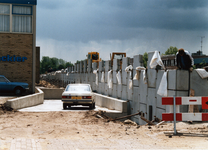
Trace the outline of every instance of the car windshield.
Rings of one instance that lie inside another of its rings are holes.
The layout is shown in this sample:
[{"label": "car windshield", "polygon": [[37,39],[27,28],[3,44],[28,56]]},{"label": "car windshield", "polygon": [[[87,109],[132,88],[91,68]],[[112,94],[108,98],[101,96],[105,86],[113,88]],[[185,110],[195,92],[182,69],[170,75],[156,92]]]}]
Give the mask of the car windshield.
[{"label": "car windshield", "polygon": [[0,77],[0,82],[11,82],[9,80],[4,77]]},{"label": "car windshield", "polygon": [[65,91],[77,91],[84,92],[82,91],[87,92],[85,91],[90,92],[91,91],[89,85],[68,85]]}]

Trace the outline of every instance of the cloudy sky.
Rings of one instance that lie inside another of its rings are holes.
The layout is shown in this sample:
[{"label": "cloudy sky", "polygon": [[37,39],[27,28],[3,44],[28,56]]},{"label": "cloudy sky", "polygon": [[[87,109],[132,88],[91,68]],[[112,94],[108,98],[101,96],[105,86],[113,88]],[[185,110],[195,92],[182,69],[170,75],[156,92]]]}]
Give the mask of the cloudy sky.
[{"label": "cloudy sky", "polygon": [[163,53],[171,46],[175,46],[178,48],[183,48],[192,53],[201,49],[201,36],[206,36],[203,39],[203,52],[208,55],[208,0],[58,0],[38,0],[37,9],[37,41],[36,45],[41,47],[41,56],[57,57],[73,63],[77,60],[85,60],[87,52],[94,51],[99,52],[103,60],[109,60],[110,54],[112,52],[126,52],[128,57],[132,57],[139,54],[145,54],[143,53],[157,50]]}]

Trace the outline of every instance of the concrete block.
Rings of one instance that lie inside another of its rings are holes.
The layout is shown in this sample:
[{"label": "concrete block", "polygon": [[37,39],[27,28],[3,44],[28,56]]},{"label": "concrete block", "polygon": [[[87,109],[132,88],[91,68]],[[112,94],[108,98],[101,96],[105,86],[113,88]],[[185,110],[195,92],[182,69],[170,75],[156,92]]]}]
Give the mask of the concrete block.
[{"label": "concrete block", "polygon": [[141,66],[142,66],[143,62],[142,64],[143,60],[143,55],[136,55],[134,56],[133,57],[133,68],[136,69],[136,67]]},{"label": "concrete block", "polygon": [[[127,77],[127,94],[128,94],[128,98],[127,98],[128,100],[133,100],[133,85],[132,85],[132,88],[129,88],[130,80],[132,77],[130,76],[130,73],[128,73],[128,77]],[[133,80],[132,81],[133,81]],[[132,83],[133,84],[133,83]]]},{"label": "concrete block", "polygon": [[113,71],[113,83],[116,84],[118,83],[117,80],[116,76],[117,72],[115,71]]},{"label": "concrete block", "polygon": [[[147,114],[146,116],[147,110],[147,105],[145,104],[140,103],[140,107],[139,108],[140,112],[143,112],[144,114],[144,116],[147,120]],[[140,118],[139,119],[139,123],[140,125],[144,125],[147,123]]]},{"label": "concrete block", "polygon": [[[138,88],[140,80],[133,80],[133,86],[137,86]],[[133,68],[133,78],[135,76],[136,72],[135,68],[134,70]]]},{"label": "concrete block", "polygon": [[134,101],[130,100],[128,101],[127,102],[127,115],[129,115],[133,113],[133,102]]},{"label": "concrete block", "polygon": [[128,57],[124,57],[122,60],[122,71],[126,70],[124,69],[129,66],[129,62],[130,58]]},{"label": "concrete block", "polygon": [[[147,98],[148,102],[147,109],[147,116],[148,120],[152,120],[153,119],[155,114],[156,114],[156,90],[153,88],[148,88],[148,94]],[[150,114],[152,117],[153,118],[149,118]],[[149,113],[152,111],[152,114]],[[152,110],[149,109],[152,108]]]},{"label": "concrete block", "polygon": [[171,90],[188,90],[189,86],[189,72],[186,70],[169,70],[168,75],[168,89]]},{"label": "concrete block", "polygon": [[122,84],[118,84],[117,87],[117,96],[120,100],[122,96]]},{"label": "concrete block", "polygon": [[44,94],[42,90],[38,88],[36,88],[37,93],[30,95],[20,97],[8,100],[6,103],[7,107],[13,108],[15,110],[27,107],[35,106],[36,105],[43,104],[44,100]]},{"label": "concrete block", "polygon": [[97,91],[96,87],[96,83],[94,81],[93,84],[91,88],[92,88],[92,91],[95,91],[93,92]]},{"label": "concrete block", "polygon": [[120,60],[118,59],[114,59],[113,62],[113,71],[117,71],[121,68],[119,68],[120,64]]},{"label": "concrete block", "polygon": [[164,73],[164,70],[158,70],[156,84],[156,93],[157,105],[155,105],[159,108],[165,109],[167,107],[164,105],[162,105],[162,97],[159,95],[157,93],[161,80]]},{"label": "concrete block", "polygon": [[80,73],[83,73],[83,67],[84,69],[83,62],[83,61],[80,61]]},{"label": "concrete block", "polygon": [[90,73],[92,72],[92,60],[90,59],[88,59],[88,69],[87,67],[88,73]]},{"label": "concrete block", "polygon": [[123,85],[122,86],[122,94],[121,99],[123,100],[127,100],[128,97],[127,92],[127,86]]},{"label": "concrete block", "polygon": [[100,71],[98,71],[98,82],[102,82],[101,81],[102,72]]},{"label": "concrete block", "polygon": [[148,56],[147,67],[149,69],[151,69],[149,64],[150,64],[152,58],[154,54],[154,50],[153,52],[148,52]]},{"label": "concrete block", "polygon": [[93,64],[92,62],[92,69],[93,71],[98,69],[98,65],[95,61]]},{"label": "concrete block", "polygon": [[155,88],[156,87],[156,83],[157,71],[154,69],[148,69],[147,72],[148,83],[147,81],[148,85],[148,87]]},{"label": "concrete block", "polygon": [[140,100],[140,88],[138,87],[133,87],[133,108],[132,112],[133,114],[138,112],[139,108]]},{"label": "concrete block", "polygon": [[108,88],[108,92],[109,96],[112,96],[113,89],[112,88]]},{"label": "concrete block", "polygon": [[143,69],[140,74],[140,83],[139,88],[140,86],[140,102],[141,102],[145,104],[147,103],[147,93],[148,89],[147,88],[147,84],[144,83],[143,78],[143,71],[144,73]]},{"label": "concrete block", "polygon": [[208,91],[207,93],[208,89],[208,80],[206,79],[202,79],[194,69],[193,71],[190,75],[191,79],[190,77],[190,88],[194,90],[195,92],[195,96],[208,96]]},{"label": "concrete block", "polygon": [[77,63],[77,71],[79,74],[80,70],[80,63]]},{"label": "concrete block", "polygon": [[108,72],[105,71],[105,83],[107,83],[108,79]]},{"label": "concrete block", "polygon": [[112,69],[111,65],[111,61],[109,60],[107,61],[105,61],[105,72],[107,72]]},{"label": "concrete block", "polygon": [[48,88],[39,88],[43,91],[44,95],[44,99],[61,99],[62,95],[63,91],[64,93],[64,88],[52,88],[54,89]]},{"label": "concrete block", "polygon": [[117,84],[113,84],[113,91],[112,96],[113,98],[117,98]]},{"label": "concrete block", "polygon": [[121,80],[122,78],[122,85],[127,85],[127,75],[128,73],[123,70],[122,69],[122,74],[121,72],[122,76]]},{"label": "concrete block", "polygon": [[104,61],[100,61],[102,62],[99,62],[99,69],[100,73],[102,71],[104,71]]},{"label": "concrete block", "polygon": [[85,74],[87,71],[87,61],[89,60],[84,60],[84,67],[83,70]]},{"label": "concrete block", "polygon": [[104,95],[105,94],[107,97],[109,94],[109,87],[107,83],[104,83],[105,89]]}]

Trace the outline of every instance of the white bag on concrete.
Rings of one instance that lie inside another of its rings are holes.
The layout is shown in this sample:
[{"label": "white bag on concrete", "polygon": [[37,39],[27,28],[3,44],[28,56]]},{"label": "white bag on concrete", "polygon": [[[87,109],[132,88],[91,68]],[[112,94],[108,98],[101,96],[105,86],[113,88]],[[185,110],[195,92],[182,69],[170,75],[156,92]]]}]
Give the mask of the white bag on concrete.
[{"label": "white bag on concrete", "polygon": [[161,80],[157,93],[157,94],[161,96],[166,97],[168,96],[167,91],[167,71],[165,72],[164,73]]},{"label": "white bag on concrete", "polygon": [[108,84],[109,88],[112,88],[113,85],[111,84],[113,84],[112,79],[112,70],[108,71]]},{"label": "white bag on concrete", "polygon": [[134,80],[139,80],[140,78],[140,74],[141,70],[146,70],[146,68],[144,67],[139,66],[137,67],[136,68],[136,73],[133,79]]},{"label": "white bag on concrete", "polygon": [[129,71],[129,89],[133,88],[132,87],[132,81],[131,76],[131,72],[133,68],[132,64],[131,66],[130,64],[129,66],[125,68],[125,70],[128,74]]},{"label": "white bag on concrete", "polygon": [[132,85],[133,85],[131,77],[131,71],[129,74],[129,89],[132,89]]},{"label": "white bag on concrete", "polygon": [[102,72],[101,81],[102,82],[104,82],[104,72]]},{"label": "white bag on concrete", "polygon": [[143,73],[143,81],[146,85],[147,83],[146,70],[144,70]]},{"label": "white bag on concrete", "polygon": [[117,74],[116,73],[116,77],[119,85],[120,83],[121,85],[121,74],[119,70]]},{"label": "white bag on concrete", "polygon": [[202,79],[204,79],[208,77],[208,72],[204,69],[195,69],[196,71]]},{"label": "white bag on concrete", "polygon": [[97,74],[98,70],[99,69],[95,70],[92,72],[96,75],[96,79],[95,82],[97,86],[98,84],[98,72]]},{"label": "white bag on concrete", "polygon": [[132,70],[134,68],[132,67],[134,66],[130,65],[124,69],[126,70],[124,71],[128,72]]},{"label": "white bag on concrete", "polygon": [[164,65],[161,59],[160,55],[158,51],[155,51],[155,52],[150,62],[150,68],[154,68],[158,65],[161,65],[159,66],[163,67],[163,69],[165,69]]}]

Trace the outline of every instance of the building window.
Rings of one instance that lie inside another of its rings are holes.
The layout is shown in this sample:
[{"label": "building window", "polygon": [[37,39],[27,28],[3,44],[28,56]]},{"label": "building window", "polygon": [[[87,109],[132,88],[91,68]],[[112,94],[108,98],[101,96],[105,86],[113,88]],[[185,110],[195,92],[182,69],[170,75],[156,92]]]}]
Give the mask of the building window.
[{"label": "building window", "polygon": [[10,6],[8,5],[0,5],[0,32],[9,32],[10,30]]},{"label": "building window", "polygon": [[[27,33],[32,33],[32,6],[13,5],[11,3],[10,5],[0,4],[0,32],[10,32]],[[12,9],[10,12],[10,8]]]},{"label": "building window", "polygon": [[32,7],[28,6],[13,6],[12,15],[13,13],[12,20],[12,32],[21,32],[32,33]]}]

